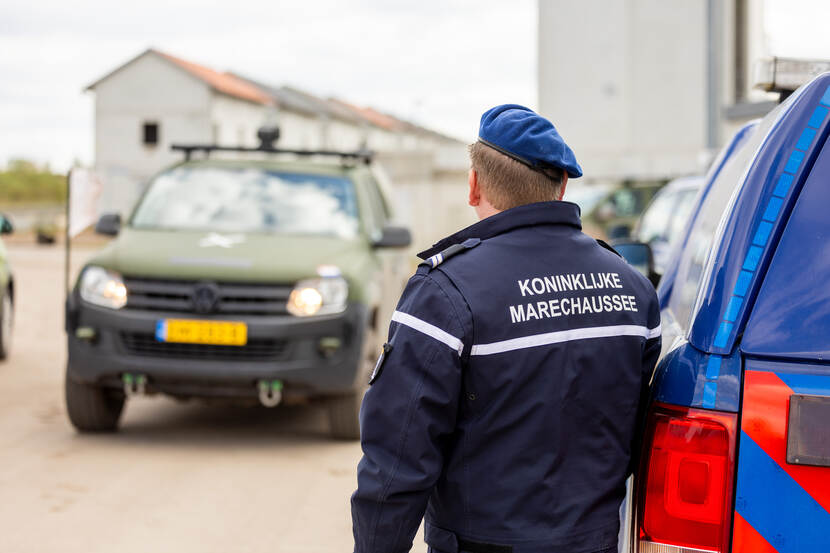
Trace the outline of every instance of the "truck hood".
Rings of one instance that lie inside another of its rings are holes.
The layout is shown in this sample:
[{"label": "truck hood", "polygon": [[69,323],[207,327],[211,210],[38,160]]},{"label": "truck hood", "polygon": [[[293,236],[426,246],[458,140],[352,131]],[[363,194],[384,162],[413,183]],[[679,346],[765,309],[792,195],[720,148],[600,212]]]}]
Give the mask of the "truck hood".
[{"label": "truck hood", "polygon": [[371,264],[370,251],[362,238],[346,239],[324,236],[278,235],[157,230],[143,230],[124,228],[116,239],[90,260],[89,264],[101,266],[127,276],[175,279],[201,279],[225,281],[292,283],[300,279],[317,276],[320,265],[332,265],[338,267],[343,275],[352,281],[361,279]]}]

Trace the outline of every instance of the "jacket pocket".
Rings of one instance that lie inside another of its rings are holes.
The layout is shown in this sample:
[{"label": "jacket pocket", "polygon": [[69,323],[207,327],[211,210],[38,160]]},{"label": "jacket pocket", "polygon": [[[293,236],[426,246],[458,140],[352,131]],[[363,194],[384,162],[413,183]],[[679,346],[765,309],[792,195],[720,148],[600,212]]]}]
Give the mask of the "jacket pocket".
[{"label": "jacket pocket", "polygon": [[436,553],[458,553],[458,543],[456,535],[452,532],[425,522],[424,540],[431,549]]}]

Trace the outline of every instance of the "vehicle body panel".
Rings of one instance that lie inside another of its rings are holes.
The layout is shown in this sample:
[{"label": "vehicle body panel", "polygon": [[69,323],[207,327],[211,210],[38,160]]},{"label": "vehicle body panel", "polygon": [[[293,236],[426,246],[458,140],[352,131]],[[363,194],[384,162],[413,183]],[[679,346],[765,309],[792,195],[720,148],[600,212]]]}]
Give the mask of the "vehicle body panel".
[{"label": "vehicle body panel", "polygon": [[[830,551],[830,467],[806,465],[787,457],[791,402],[794,394],[830,398],[830,363],[827,337],[830,326],[830,294],[828,290],[830,221],[824,213],[830,195],[827,184],[830,173],[830,74],[821,75],[797,91],[760,123],[752,123],[740,131],[711,170],[698,203],[658,291],[662,307],[664,351],[653,380],[653,399],[670,404],[740,413],[732,540],[732,553]],[[815,423],[806,430],[826,439],[827,425]],[[709,237],[699,232],[708,223]]]},{"label": "vehicle body panel", "polygon": [[671,350],[661,361],[654,380],[654,396],[655,400],[676,405],[714,409],[731,412],[738,412],[741,377],[741,358],[739,354],[728,356],[713,355],[702,352],[684,340],[681,345]]},{"label": "vehicle body panel", "polygon": [[732,350],[737,336],[744,325],[773,252],[794,203],[830,130],[830,73],[818,78],[795,94],[784,104],[752,163],[735,192],[734,204],[720,232],[726,239],[719,241],[707,264],[707,273],[702,288],[706,292],[700,297],[689,339],[697,348],[711,353],[728,354]]},{"label": "vehicle body panel", "polygon": [[[696,392],[690,396],[687,389],[681,396],[700,399],[682,405],[714,408],[718,405],[737,411],[740,388],[731,380],[735,373],[732,363],[723,362],[734,354],[734,338],[742,334],[758,288],[796,198],[820,151],[830,125],[830,117],[820,120],[815,115],[821,102],[830,99],[826,91],[830,83],[830,75],[818,78],[768,116],[725,161],[716,178],[709,185],[690,224],[684,251],[675,258],[672,278],[681,280],[660,285],[671,288],[663,307],[664,333],[664,354],[681,344],[687,343],[699,353],[715,355],[710,361],[694,363],[695,371],[683,370],[685,378],[680,382],[668,377],[666,389],[656,388],[655,393],[671,404],[675,389],[683,389],[693,382]],[[704,216],[715,222],[713,215],[721,220],[710,236],[696,236]],[[680,368],[662,363],[657,370],[658,379],[663,371],[675,377]],[[797,145],[805,148],[801,164],[790,163]],[[822,132],[808,133],[809,142],[803,136],[810,123],[818,124]],[[710,205],[730,196],[729,205]],[[722,368],[727,368],[729,377],[719,380]],[[689,352],[684,358],[698,356]],[[789,186],[781,186],[782,178]],[[707,208],[710,213],[699,213]]]},{"label": "vehicle body panel", "polygon": [[797,359],[827,362],[830,358],[830,341],[827,336],[830,325],[830,226],[828,222],[828,207],[830,200],[830,142],[824,148],[807,180],[790,217],[761,288],[741,343],[741,350],[746,354],[755,356]]},{"label": "vehicle body panel", "polygon": [[[89,306],[80,311],[75,325],[99,329],[95,342],[69,339],[69,354],[73,377],[78,381],[119,387],[118,376],[124,373],[144,374],[150,378],[150,390],[183,395],[256,396],[256,381],[278,379],[286,382],[286,393],[300,396],[343,393],[363,385],[363,376],[356,371],[362,351],[362,344],[369,317],[365,304],[353,303],[341,314],[298,319],[290,315],[280,316],[196,316],[173,312],[133,310],[116,311]],[[248,346],[234,350],[223,347],[153,343],[156,324],[162,318],[184,318],[244,321],[248,329]],[[319,347],[320,339],[339,339],[342,345],[332,354],[324,354]],[[211,392],[206,388],[222,386]]]},{"label": "vehicle body panel", "polygon": [[118,238],[87,262],[133,277],[149,277],[247,282],[269,282],[290,283],[317,275],[319,265],[335,265],[350,282],[351,299],[366,300],[363,284],[378,264],[365,238],[361,237],[350,240],[321,236],[254,233],[234,234],[200,231],[146,230],[127,227],[123,229]]},{"label": "vehicle body panel", "polygon": [[754,360],[747,360],[745,373],[735,506],[736,513],[733,534],[733,553],[756,553],[760,551],[776,551],[782,553],[830,550],[830,468],[788,463],[787,452],[789,405],[793,394],[830,396],[830,368],[826,365],[806,365]]},{"label": "vehicle body panel", "polygon": [[[811,144],[826,137],[830,110],[830,84],[825,83],[825,91],[788,159],[816,160],[803,180],[803,186],[786,223],[743,334],[740,348],[746,357],[742,405],[742,428],[739,445],[738,477],[736,490],[733,553],[763,552],[830,551],[830,466],[812,466],[789,451],[795,435],[806,431],[815,440],[827,439],[827,421],[822,421],[818,427],[798,428],[800,418],[792,416],[796,394],[804,394],[818,401],[830,401],[830,371],[827,335],[830,324],[830,298],[826,284],[830,271],[827,252],[830,222],[826,216],[830,170],[830,147],[808,149]],[[785,170],[783,180],[794,174]]]}]

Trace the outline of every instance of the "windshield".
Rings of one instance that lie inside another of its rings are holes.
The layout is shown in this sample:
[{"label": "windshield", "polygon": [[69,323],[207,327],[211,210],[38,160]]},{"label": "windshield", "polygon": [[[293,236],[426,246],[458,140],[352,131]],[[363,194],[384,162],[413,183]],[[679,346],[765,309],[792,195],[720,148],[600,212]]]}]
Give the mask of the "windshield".
[{"label": "windshield", "polygon": [[602,199],[606,197],[610,190],[610,187],[599,185],[580,185],[567,189],[565,195],[564,200],[575,203],[580,207],[582,213],[586,214],[592,210]]},{"label": "windshield", "polygon": [[638,241],[649,243],[660,241],[672,246],[681,238],[683,230],[690,216],[699,189],[696,187],[671,190],[665,188],[657,194],[651,204],[643,214],[637,233]]},{"label": "windshield", "polygon": [[185,230],[206,230],[226,232],[249,232],[330,235],[346,238],[354,237],[358,231],[358,211],[354,188],[351,180],[336,176],[284,173],[257,168],[238,168],[199,166],[180,166],[163,173],[153,180],[133,215],[131,225],[135,228]]},{"label": "windshield", "polygon": [[640,242],[649,243],[656,240],[666,240],[667,231],[673,214],[673,208],[677,198],[676,192],[669,190],[665,190],[658,194],[651,204],[643,214],[637,238]]},{"label": "windshield", "polygon": [[676,245],[683,235],[683,231],[689,219],[697,197],[699,189],[685,189],[680,192],[675,208],[674,215],[668,229],[668,241],[671,246]]}]

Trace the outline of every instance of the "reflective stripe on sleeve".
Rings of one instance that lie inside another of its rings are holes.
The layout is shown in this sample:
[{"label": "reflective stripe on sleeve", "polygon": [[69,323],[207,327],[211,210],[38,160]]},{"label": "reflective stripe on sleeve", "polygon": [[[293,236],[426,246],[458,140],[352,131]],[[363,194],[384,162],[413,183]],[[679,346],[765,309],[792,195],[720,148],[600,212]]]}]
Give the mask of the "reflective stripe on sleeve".
[{"label": "reflective stripe on sleeve", "polygon": [[391,320],[397,322],[429,336],[445,344],[454,350],[461,356],[463,349],[463,342],[458,338],[433,325],[413,316],[396,310],[392,315]]},{"label": "reflective stripe on sleeve", "polygon": [[661,336],[661,326],[650,329],[644,326],[634,325],[614,325],[616,326],[592,327],[545,333],[485,344],[472,345],[471,355],[489,355],[522,349],[577,340],[621,336],[638,336],[648,339],[652,339]]},{"label": "reflective stripe on sleeve", "polygon": [[646,337],[648,339],[652,339],[660,337],[662,332],[661,323],[658,326],[652,329],[649,329],[648,334]]}]

